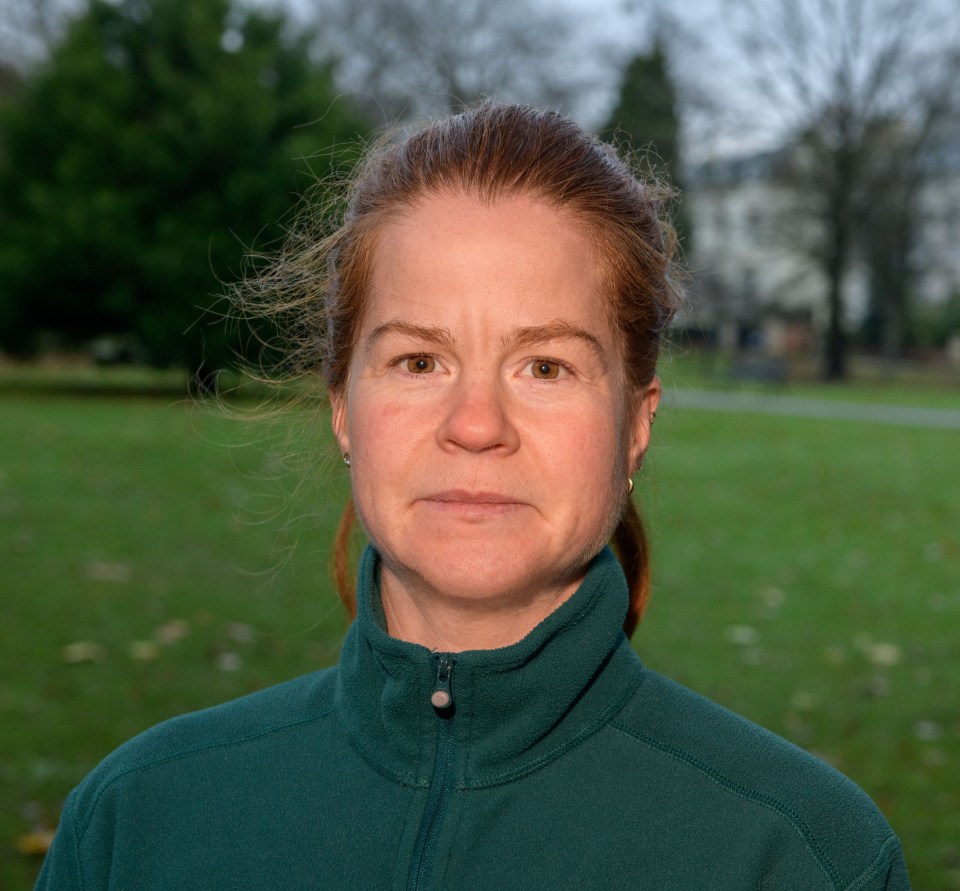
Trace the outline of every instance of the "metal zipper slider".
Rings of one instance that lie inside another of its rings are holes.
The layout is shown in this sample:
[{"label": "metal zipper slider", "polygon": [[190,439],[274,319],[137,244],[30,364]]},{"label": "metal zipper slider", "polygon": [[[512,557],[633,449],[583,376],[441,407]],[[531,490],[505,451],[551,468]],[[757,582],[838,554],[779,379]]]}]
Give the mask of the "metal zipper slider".
[{"label": "metal zipper slider", "polygon": [[437,663],[437,674],[435,686],[430,698],[432,705],[438,710],[447,710],[453,706],[453,696],[451,686],[451,679],[454,661],[450,655],[439,653],[436,657]]}]

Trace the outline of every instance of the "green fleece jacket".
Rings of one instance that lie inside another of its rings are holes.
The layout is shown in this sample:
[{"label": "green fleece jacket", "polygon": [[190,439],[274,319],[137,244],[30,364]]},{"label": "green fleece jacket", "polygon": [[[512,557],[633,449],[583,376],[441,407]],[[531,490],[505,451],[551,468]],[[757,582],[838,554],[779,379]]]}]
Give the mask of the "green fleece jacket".
[{"label": "green fleece jacket", "polygon": [[597,556],[578,592],[519,643],[502,649],[442,655],[387,636],[379,605],[377,556],[369,548],[361,561],[357,619],[345,639],[339,665],[211,709],[171,720],[137,737],[104,760],[70,796],[37,887],[53,889],[585,889],[858,889],[905,889],[909,884],[898,840],[867,795],[833,769],[801,750],[642,666],[620,629],[628,598],[623,574],[609,549]]}]

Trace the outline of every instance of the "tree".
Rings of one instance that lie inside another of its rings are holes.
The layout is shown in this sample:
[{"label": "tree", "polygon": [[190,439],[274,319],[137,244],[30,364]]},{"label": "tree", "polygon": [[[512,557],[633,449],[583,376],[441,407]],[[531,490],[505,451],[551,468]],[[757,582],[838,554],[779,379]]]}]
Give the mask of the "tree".
[{"label": "tree", "polygon": [[131,333],[157,364],[183,364],[205,374],[228,362],[240,341],[202,311],[218,303],[222,289],[218,280],[238,274],[249,246],[280,234],[276,222],[291,205],[291,195],[312,182],[308,166],[327,167],[337,160],[332,146],[352,143],[365,125],[344,101],[334,102],[331,67],[312,63],[307,36],[289,37],[282,16],[242,11],[223,0],[189,4],[173,0],[92,0],[86,14],[72,23],[64,39],[30,78],[18,101],[2,120],[5,148],[0,176],[0,271],[6,311],[0,317],[0,344],[22,353],[40,331],[52,331],[68,344],[80,344],[102,333]]},{"label": "tree", "polygon": [[[676,188],[681,188],[680,127],[677,98],[664,45],[658,38],[650,52],[634,55],[624,70],[616,104],[604,126],[600,128],[600,134],[606,138],[626,134],[631,146],[639,150],[648,150],[646,160],[657,175],[666,176]],[[681,204],[673,221],[684,241],[689,241],[690,224]]]},{"label": "tree", "polygon": [[874,343],[889,360],[901,358],[910,337],[911,294],[916,271],[917,239],[923,211],[920,202],[931,157],[922,147],[915,151],[912,146],[915,136],[898,121],[890,121],[885,128],[883,122],[878,122],[874,139],[884,150],[874,152],[874,163],[881,169],[875,169],[869,178],[871,182],[882,183],[882,188],[873,190],[864,206],[859,243],[868,272],[870,296],[866,328],[874,328]]},{"label": "tree", "polygon": [[586,79],[584,54],[573,58],[569,48],[574,34],[574,18],[561,10],[538,6],[526,0],[368,0],[332,0],[316,7],[322,16],[324,44],[344,57],[338,82],[363,102],[369,113],[378,113],[388,122],[421,114],[448,111],[481,98],[491,96],[543,104],[566,105],[583,87]]},{"label": "tree", "polygon": [[824,355],[824,376],[831,380],[845,376],[847,337],[845,325],[844,282],[855,259],[864,252],[865,234],[880,207],[895,205],[902,251],[911,228],[916,231],[915,209],[901,199],[918,188],[919,159],[956,119],[960,64],[955,11],[942,0],[736,0],[727,0],[727,13],[755,91],[751,93],[755,115],[760,102],[767,114],[777,115],[797,149],[791,175],[803,237],[800,243],[823,274],[828,319]]},{"label": "tree", "polygon": [[679,159],[679,122],[676,109],[676,98],[668,68],[666,51],[658,40],[648,54],[636,54],[628,63],[624,71],[616,104],[601,132],[606,135],[621,131],[627,134],[635,147],[650,146],[654,154],[654,159],[668,171],[676,166]]}]

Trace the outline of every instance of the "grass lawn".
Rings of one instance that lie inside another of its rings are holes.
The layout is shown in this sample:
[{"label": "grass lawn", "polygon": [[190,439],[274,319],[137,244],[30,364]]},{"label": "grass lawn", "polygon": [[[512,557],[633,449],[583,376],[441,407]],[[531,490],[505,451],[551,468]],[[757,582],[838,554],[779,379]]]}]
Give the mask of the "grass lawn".
[{"label": "grass lawn", "polygon": [[[134,733],[168,716],[232,697],[334,661],[345,624],[328,578],[326,554],[347,476],[329,456],[325,419],[306,425],[293,440],[315,475],[293,501],[282,495],[290,480],[281,460],[289,449],[282,430],[249,426],[166,397],[57,396],[40,391],[0,394],[0,628],[0,888],[29,889],[41,861],[18,850],[36,829],[53,828],[65,794],[104,754]],[[901,835],[917,889],[960,888],[960,667],[956,658],[960,597],[960,433],[675,409],[662,412],[639,489],[655,545],[655,600],[634,641],[646,663],[792,739],[840,767],[873,795]]]},{"label": "grass lawn", "polygon": [[718,351],[702,350],[689,350],[679,346],[668,348],[668,357],[660,364],[659,373],[666,387],[751,391],[809,398],[960,410],[960,367],[900,364],[895,368],[886,369],[878,360],[856,355],[850,355],[851,379],[840,384],[824,385],[819,379],[818,357],[810,356],[788,361],[789,378],[782,382],[749,380],[737,377],[733,370],[735,359]]}]

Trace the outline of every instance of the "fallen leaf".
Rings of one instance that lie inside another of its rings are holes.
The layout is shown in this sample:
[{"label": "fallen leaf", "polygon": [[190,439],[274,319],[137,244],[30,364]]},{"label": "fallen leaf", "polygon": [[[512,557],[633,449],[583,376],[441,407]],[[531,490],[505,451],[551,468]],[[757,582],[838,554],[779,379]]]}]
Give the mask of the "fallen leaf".
[{"label": "fallen leaf", "polygon": [[874,664],[879,666],[890,667],[894,666],[900,663],[902,659],[902,650],[898,645],[890,643],[883,643],[879,642],[872,645],[867,652],[868,659]]},{"label": "fallen leaf", "polygon": [[941,737],[943,730],[942,726],[937,722],[930,720],[920,720],[915,723],[914,728],[914,734],[917,739],[928,741],[938,740]]},{"label": "fallen leaf", "polygon": [[61,660],[67,664],[96,663],[102,663],[106,661],[108,655],[106,647],[97,642],[81,640],[65,645],[61,651]]},{"label": "fallen leaf", "polygon": [[942,750],[938,748],[932,748],[924,750],[921,756],[923,762],[927,767],[937,768],[945,766],[949,761],[947,754]]},{"label": "fallen leaf", "polygon": [[188,623],[181,619],[174,619],[158,627],[154,632],[154,637],[160,644],[167,645],[174,644],[188,635],[190,631],[190,627]]},{"label": "fallen leaf", "polygon": [[32,832],[23,834],[18,837],[16,841],[16,849],[21,855],[38,857],[43,856],[47,853],[52,843],[55,833],[53,830],[37,830]]},{"label": "fallen leaf", "polygon": [[725,639],[730,643],[743,646],[749,646],[754,645],[757,641],[759,636],[755,628],[745,625],[734,625],[727,628],[724,635]]},{"label": "fallen leaf", "polygon": [[227,636],[235,642],[248,643],[254,639],[254,630],[250,625],[239,622],[231,622],[227,628]]},{"label": "fallen leaf", "polygon": [[130,642],[127,646],[127,654],[136,661],[144,662],[156,660],[160,656],[161,652],[159,644],[151,640],[136,640]]},{"label": "fallen leaf", "polygon": [[763,601],[766,607],[773,610],[779,609],[784,603],[786,599],[786,594],[781,588],[772,586],[765,588],[761,595]]},{"label": "fallen leaf", "polygon": [[91,561],[85,565],[85,573],[90,580],[96,581],[122,584],[129,581],[131,574],[131,568],[129,564],[103,561]]},{"label": "fallen leaf", "polygon": [[816,696],[806,691],[798,690],[791,696],[791,706],[798,711],[810,711],[819,708],[819,701]]},{"label": "fallen leaf", "polygon": [[242,659],[238,653],[231,651],[222,651],[216,655],[216,663],[218,668],[223,671],[238,671],[242,666]]},{"label": "fallen leaf", "polygon": [[895,643],[875,641],[869,634],[861,632],[854,636],[854,645],[872,664],[885,667],[892,667],[902,662],[902,648]]}]

